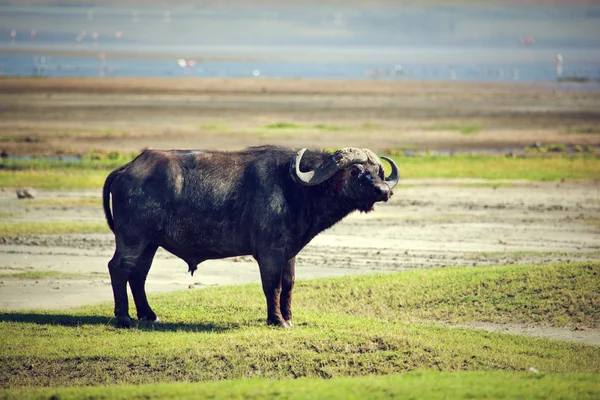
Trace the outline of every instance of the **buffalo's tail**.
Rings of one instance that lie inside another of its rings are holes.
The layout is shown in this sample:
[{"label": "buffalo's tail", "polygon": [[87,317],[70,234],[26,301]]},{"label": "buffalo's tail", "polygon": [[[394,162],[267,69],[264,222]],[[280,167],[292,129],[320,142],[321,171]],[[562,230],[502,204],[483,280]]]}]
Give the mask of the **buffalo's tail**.
[{"label": "buffalo's tail", "polygon": [[113,181],[123,169],[125,167],[120,167],[114,171],[109,174],[104,184],[103,189],[103,206],[107,222],[110,229],[114,232],[114,223],[110,203],[111,186]]}]

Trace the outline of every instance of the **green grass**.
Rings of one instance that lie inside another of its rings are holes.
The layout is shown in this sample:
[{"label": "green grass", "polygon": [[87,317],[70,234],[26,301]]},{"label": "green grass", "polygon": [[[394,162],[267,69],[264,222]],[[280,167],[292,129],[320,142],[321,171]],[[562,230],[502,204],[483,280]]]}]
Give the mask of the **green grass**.
[{"label": "green grass", "polygon": [[[470,268],[455,268],[299,282],[295,293],[295,328],[286,330],[264,326],[265,305],[261,288],[258,284],[179,292],[152,296],[151,302],[164,324],[139,324],[131,330],[116,329],[108,316],[112,314],[112,304],[103,304],[66,311],[6,311],[0,315],[0,387],[70,386],[211,381],[248,378],[285,379],[306,378],[328,378],[395,374],[417,370],[444,371],[482,371],[477,379],[480,383],[501,381],[503,376],[513,376],[498,371],[527,371],[532,367],[544,374],[597,374],[584,380],[597,380],[600,373],[600,347],[435,325],[438,321],[519,321],[572,326],[593,326],[598,320],[600,296],[597,284],[600,262],[589,263]],[[428,372],[429,377],[414,390],[422,390],[443,374]],[[550,380],[561,386],[563,381],[580,379],[570,375],[566,377],[553,376]],[[324,390],[317,379],[306,385]],[[384,384],[389,391],[394,383]]]},{"label": "green grass", "polygon": [[[45,199],[25,199],[18,202],[19,206],[30,207],[44,207],[57,208],[55,207],[63,208],[86,207],[91,207],[102,208],[102,199],[98,197],[97,198],[89,197],[84,197],[82,198],[67,198]],[[1,212],[0,215],[1,218]]]},{"label": "green grass", "polygon": [[0,392],[0,398],[17,399],[125,399],[245,399],[387,399],[393,398],[406,399],[455,399],[512,398],[595,399],[600,396],[600,383],[597,375],[569,374],[571,375],[504,372],[500,371],[488,372],[449,372],[415,371],[409,373],[384,376],[370,376],[353,378],[319,379],[276,380],[254,379],[200,383],[184,383],[138,386],[119,386],[51,389],[20,389]]},{"label": "green grass", "polygon": [[553,181],[564,179],[573,180],[600,179],[600,158],[593,156],[574,156],[558,155],[554,157],[526,157],[518,158],[498,156],[456,155],[451,157],[443,156],[433,156],[411,157],[391,156],[399,165],[402,178],[477,178],[493,180],[503,179],[510,180]]},{"label": "green grass", "polygon": [[459,132],[464,135],[471,135],[480,132],[481,128],[478,126],[465,123],[451,122],[444,122],[438,123],[433,125],[426,128],[427,130],[436,131],[455,131]]},{"label": "green grass", "polygon": [[379,124],[368,122],[363,122],[359,127],[361,130],[370,131],[382,130],[386,128],[385,127]]},{"label": "green grass", "polygon": [[92,274],[88,275],[84,274],[69,273],[65,273],[57,271],[33,271],[14,272],[6,273],[0,273],[0,278],[7,278],[23,280],[55,279],[71,279],[94,278],[106,278],[108,275],[100,275]]},{"label": "green grass", "polygon": [[105,222],[82,222],[60,221],[54,221],[50,222],[0,222],[0,236],[8,237],[25,235],[40,234],[56,234],[79,233],[96,233],[109,232],[109,228]]},{"label": "green grass", "polygon": [[317,124],[313,127],[322,131],[333,131],[333,132],[346,130],[347,128],[343,126],[330,125],[326,124]]},{"label": "green grass", "polygon": [[53,168],[45,171],[31,170],[10,171],[0,170],[0,187],[30,187],[49,190],[88,189],[97,189],[102,187],[106,178],[112,169],[100,170],[80,170],[76,169],[72,170],[58,170]]},{"label": "green grass", "polygon": [[218,124],[205,124],[201,126],[201,129],[206,130],[217,131],[221,132],[225,132],[229,131],[229,128],[226,126]]},{"label": "green grass", "polygon": [[268,124],[263,127],[266,129],[298,129],[303,128],[303,126],[298,124],[286,122],[278,122],[274,123]]},{"label": "green grass", "polygon": [[[377,315],[379,319],[408,321],[437,320],[453,322],[464,322],[472,320],[497,323],[520,322],[559,326],[580,326],[598,327],[600,319],[600,262],[589,263],[545,265],[519,266],[509,266],[494,268],[435,269],[425,273],[418,271],[399,274],[365,276],[360,278],[345,278],[312,282],[311,286],[321,290],[307,291],[299,287],[300,297],[309,295],[308,308],[323,308],[335,312],[339,311],[358,316],[368,316]],[[319,296],[320,291],[326,291],[332,294],[324,298]]]},{"label": "green grass", "polygon": [[[566,155],[521,157],[487,156],[466,155],[444,156],[427,155],[412,157],[406,157],[399,155],[391,155],[398,164],[403,178],[475,178],[495,180],[503,179],[508,180],[555,181],[562,179],[577,180],[600,179],[600,158],[592,155],[584,155],[572,156]],[[85,159],[80,162],[56,161],[42,160],[16,161],[0,160],[0,187],[31,187],[45,189],[78,189],[101,188],[106,177],[112,170],[126,163],[130,157],[124,158]],[[265,135],[272,135],[268,130]]]}]

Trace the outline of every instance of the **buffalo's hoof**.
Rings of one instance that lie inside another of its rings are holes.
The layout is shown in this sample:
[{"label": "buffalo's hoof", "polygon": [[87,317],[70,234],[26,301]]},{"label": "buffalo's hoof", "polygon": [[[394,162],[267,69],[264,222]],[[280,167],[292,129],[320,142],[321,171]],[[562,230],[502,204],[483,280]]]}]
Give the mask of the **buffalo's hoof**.
[{"label": "buffalo's hoof", "polygon": [[292,326],[290,326],[283,320],[274,320],[276,321],[271,320],[267,320],[267,325],[272,326],[283,328],[289,328]]},{"label": "buffalo's hoof", "polygon": [[292,320],[286,320],[285,323],[286,324],[288,328],[292,328],[293,327],[293,323]]},{"label": "buffalo's hoof", "polygon": [[139,313],[137,316],[139,321],[153,322],[157,320],[158,319],[155,313],[151,310],[147,312],[142,314]]},{"label": "buffalo's hoof", "polygon": [[126,316],[119,316],[121,317],[117,317],[117,322],[116,326],[120,328],[123,328],[128,329],[132,327],[132,322],[130,317]]},{"label": "buffalo's hoof", "polygon": [[143,316],[144,317],[139,317],[139,321],[142,322],[150,323],[155,324],[159,324],[163,322],[157,317],[155,315],[154,318]]}]

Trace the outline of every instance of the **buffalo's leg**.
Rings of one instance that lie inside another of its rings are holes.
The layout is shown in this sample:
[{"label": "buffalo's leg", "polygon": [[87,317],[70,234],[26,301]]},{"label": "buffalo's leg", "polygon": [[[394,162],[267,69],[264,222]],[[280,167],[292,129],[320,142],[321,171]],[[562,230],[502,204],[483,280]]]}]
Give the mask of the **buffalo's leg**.
[{"label": "buffalo's leg", "polygon": [[139,258],[134,269],[130,272],[129,279],[129,283],[134,301],[136,306],[138,319],[152,322],[157,321],[157,317],[149,305],[147,299],[145,289],[145,282],[155,254],[157,249],[157,245],[149,244],[144,250],[142,254]]},{"label": "buffalo's leg", "polygon": [[280,297],[280,309],[282,317],[287,325],[290,327],[292,326],[292,291],[294,286],[295,276],[295,257],[287,262],[283,269],[281,276],[281,283],[282,289]]},{"label": "buffalo's leg", "polygon": [[271,255],[267,255],[266,257],[258,257],[258,259],[263,289],[266,298],[267,308],[267,324],[276,326],[287,327],[286,323],[282,316],[280,308],[281,282],[282,268],[285,263],[284,258]]},{"label": "buffalo's leg", "polygon": [[127,328],[131,327],[131,321],[128,308],[127,284],[133,272],[136,274],[138,263],[148,245],[147,242],[142,243],[136,238],[132,240],[128,240],[121,235],[118,235],[116,241],[116,250],[114,255],[108,265],[115,304],[114,312],[117,319],[117,326]]},{"label": "buffalo's leg", "polygon": [[128,307],[127,284],[129,272],[125,265],[121,256],[117,250],[114,256],[109,262],[108,266],[110,275],[114,298],[114,314],[117,319],[117,327],[131,328],[131,320],[128,311]]}]

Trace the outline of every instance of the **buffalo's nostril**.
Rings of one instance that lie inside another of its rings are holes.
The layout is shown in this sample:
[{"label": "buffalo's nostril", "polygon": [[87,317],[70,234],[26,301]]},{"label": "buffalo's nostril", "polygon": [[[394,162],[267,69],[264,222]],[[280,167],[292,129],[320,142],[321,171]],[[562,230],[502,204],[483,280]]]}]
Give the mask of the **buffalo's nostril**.
[{"label": "buffalo's nostril", "polygon": [[377,185],[375,186],[374,187],[374,191],[377,196],[382,200],[387,201],[391,195],[391,191],[387,185]]}]

